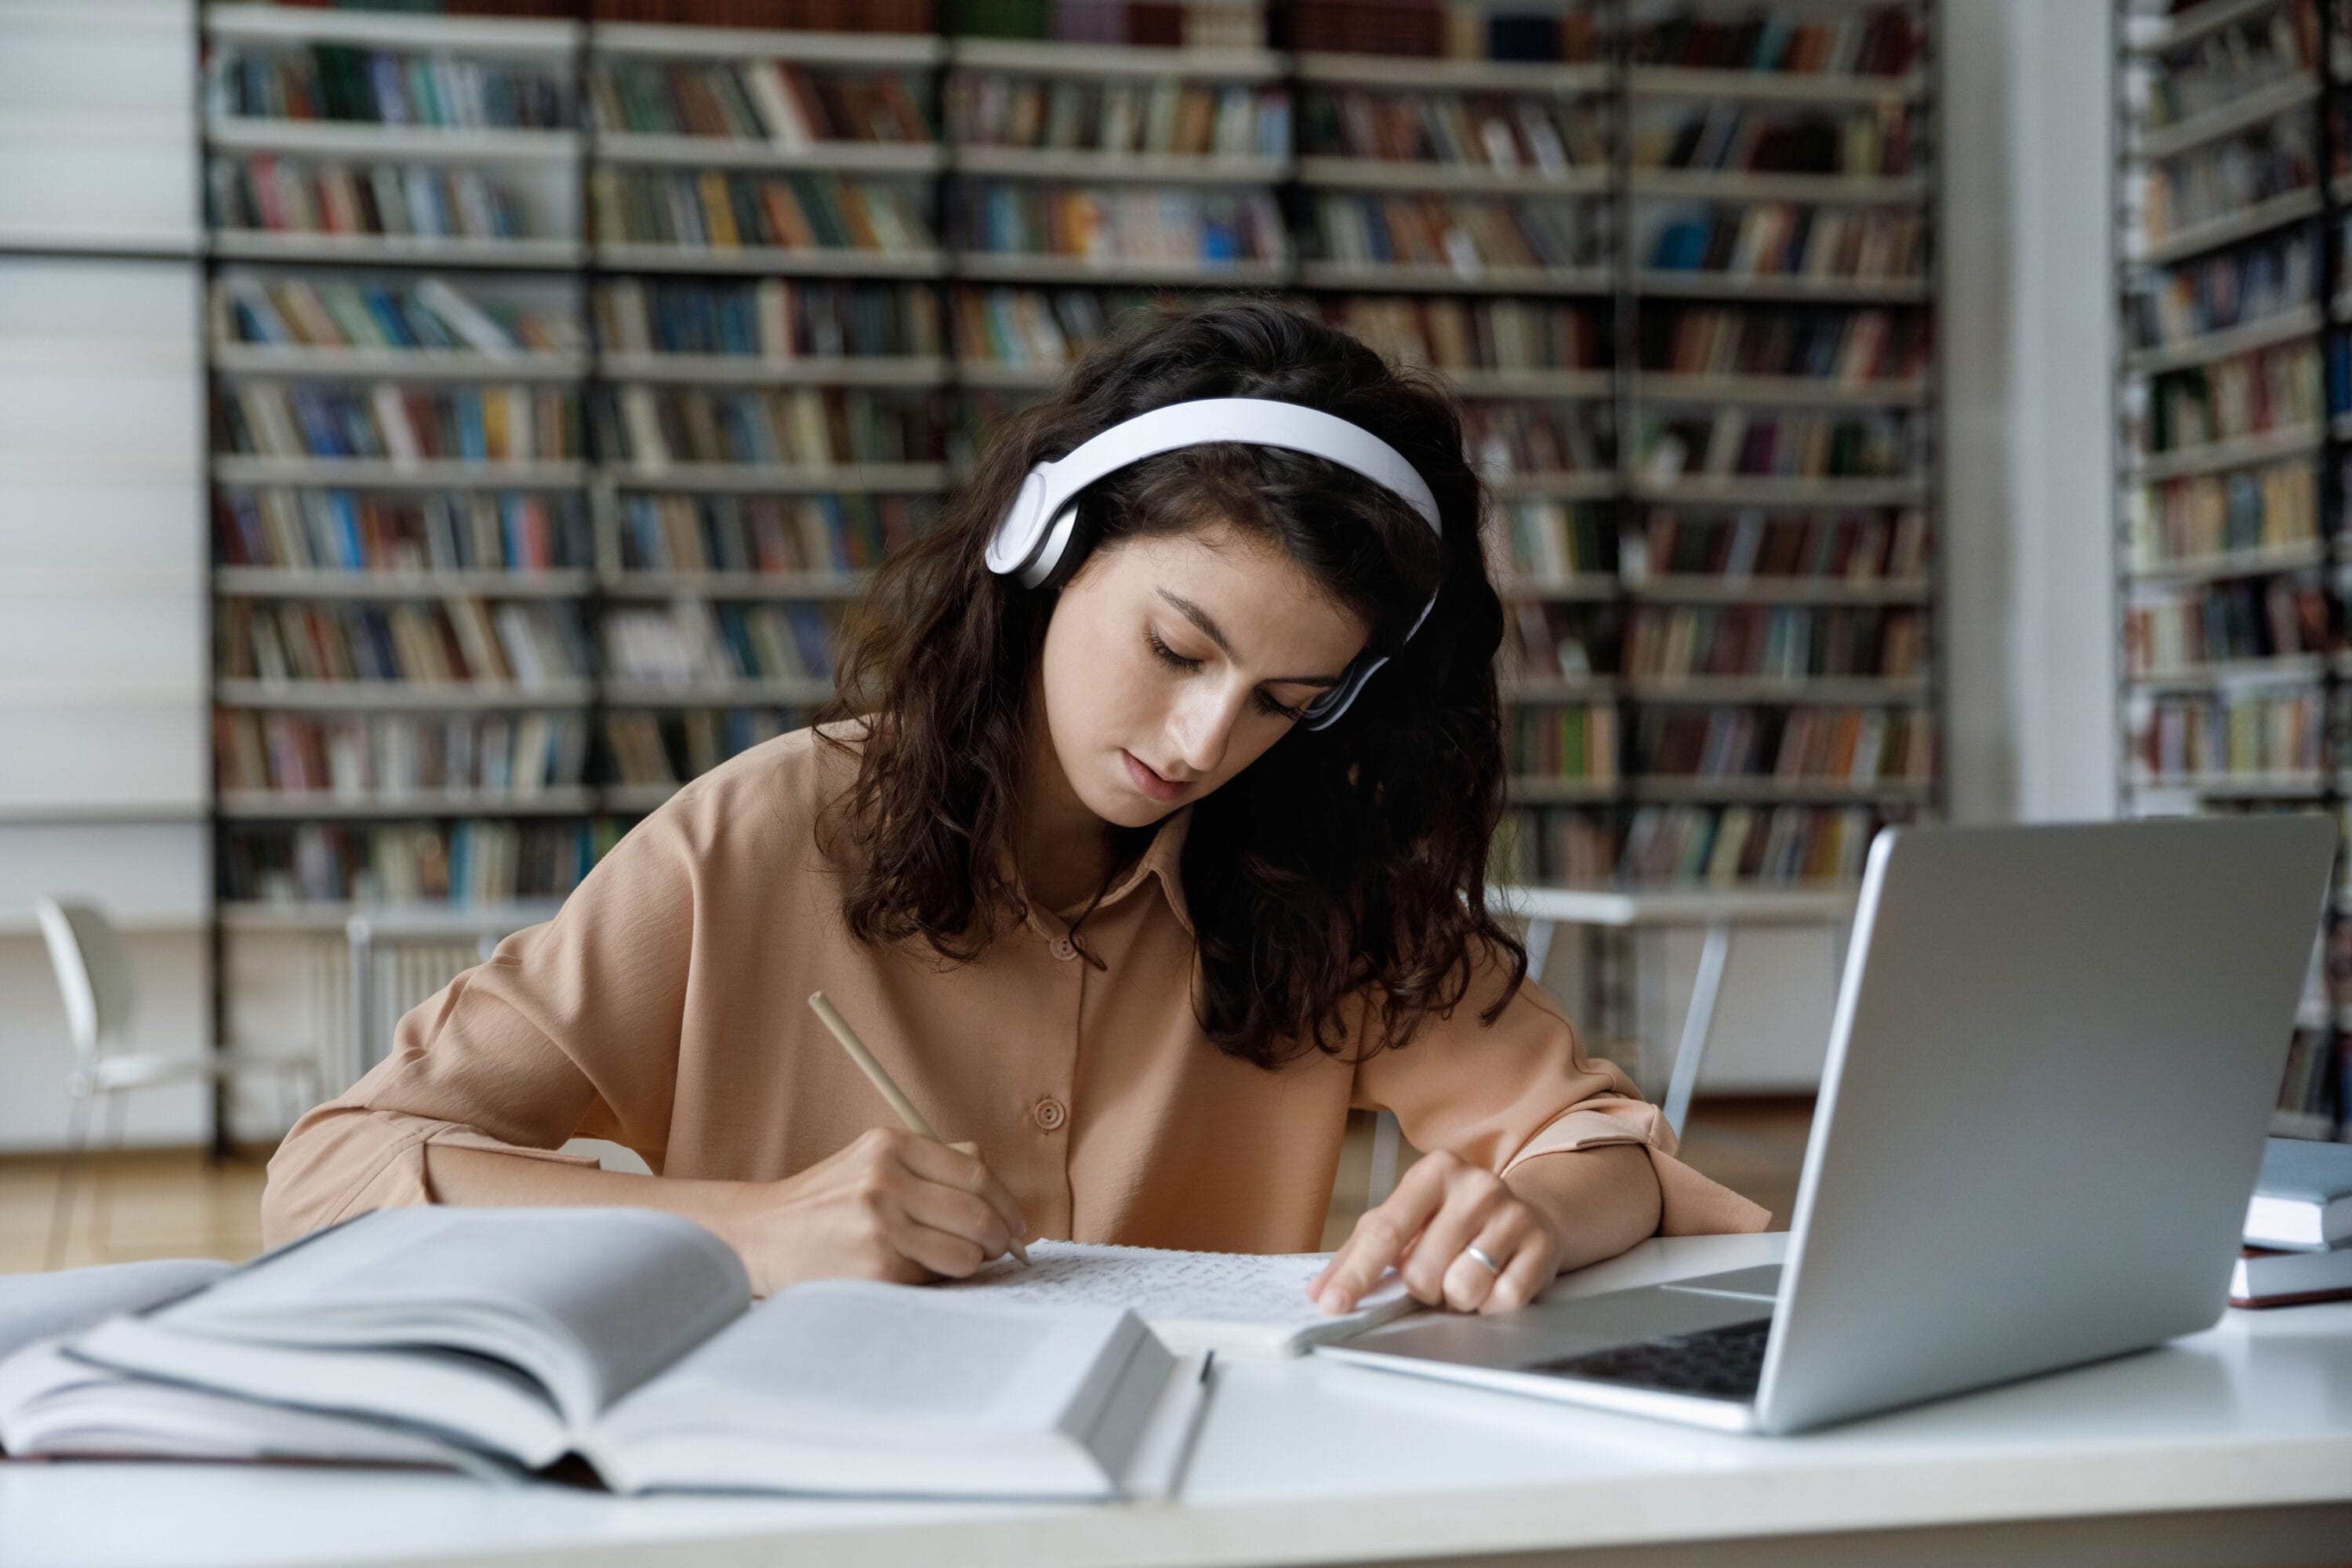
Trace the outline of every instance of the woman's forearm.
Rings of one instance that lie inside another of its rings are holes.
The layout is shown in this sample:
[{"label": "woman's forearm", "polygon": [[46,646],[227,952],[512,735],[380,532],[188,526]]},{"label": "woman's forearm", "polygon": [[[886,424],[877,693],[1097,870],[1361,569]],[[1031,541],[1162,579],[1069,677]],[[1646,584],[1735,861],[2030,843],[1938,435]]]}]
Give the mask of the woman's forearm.
[{"label": "woman's forearm", "polygon": [[428,1143],[425,1149],[428,1181],[435,1202],[481,1206],[611,1205],[656,1208],[692,1220],[735,1245],[735,1221],[740,1211],[743,1183],[655,1176],[458,1145]]},{"label": "woman's forearm", "polygon": [[1663,1196],[1647,1151],[1634,1144],[1610,1144],[1591,1148],[1559,1151],[1538,1155],[1514,1168],[1503,1180],[1512,1191],[1555,1220],[1565,1241],[1559,1268],[1562,1272],[1613,1257],[1655,1233],[1660,1218]]}]

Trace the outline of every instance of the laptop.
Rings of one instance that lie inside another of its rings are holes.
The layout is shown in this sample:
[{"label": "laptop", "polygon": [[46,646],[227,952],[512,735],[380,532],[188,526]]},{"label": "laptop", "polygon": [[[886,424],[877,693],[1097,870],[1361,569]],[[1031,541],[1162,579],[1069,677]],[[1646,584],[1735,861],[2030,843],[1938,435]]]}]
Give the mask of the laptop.
[{"label": "laptop", "polygon": [[2144,1348],[2219,1321],[2307,973],[2337,837],[2332,817],[2278,816],[2029,827],[1905,827],[1881,832],[1870,850],[1784,1263],[1528,1306],[1511,1314],[1423,1314],[1317,1351],[1345,1362],[1732,1431],[1784,1434]]}]

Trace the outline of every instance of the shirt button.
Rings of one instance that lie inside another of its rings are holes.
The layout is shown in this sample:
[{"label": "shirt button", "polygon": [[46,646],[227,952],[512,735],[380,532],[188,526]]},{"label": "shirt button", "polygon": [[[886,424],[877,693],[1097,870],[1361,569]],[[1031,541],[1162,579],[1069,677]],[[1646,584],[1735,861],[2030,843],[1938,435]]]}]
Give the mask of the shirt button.
[{"label": "shirt button", "polygon": [[1034,1118],[1040,1128],[1047,1131],[1054,1131],[1063,1125],[1067,1113],[1064,1105],[1055,1098],[1048,1096],[1039,1100],[1033,1109]]},{"label": "shirt button", "polygon": [[1077,953],[1076,944],[1067,937],[1053,939],[1048,949],[1056,959],[1066,961],[1074,959]]}]

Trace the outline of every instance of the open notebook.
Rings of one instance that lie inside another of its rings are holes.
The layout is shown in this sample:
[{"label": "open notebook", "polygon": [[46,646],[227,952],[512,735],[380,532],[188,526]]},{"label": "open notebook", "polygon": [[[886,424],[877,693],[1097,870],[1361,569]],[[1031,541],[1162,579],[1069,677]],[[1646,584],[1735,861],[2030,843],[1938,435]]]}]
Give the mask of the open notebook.
[{"label": "open notebook", "polygon": [[1296,1355],[1317,1344],[1334,1342],[1416,1309],[1400,1277],[1391,1271],[1347,1314],[1327,1315],[1304,1292],[1330,1254],[1244,1255],[1044,1240],[1027,1245],[1031,1267],[1024,1268],[1008,1257],[995,1261],[967,1279],[940,1287],[952,1292],[975,1291],[1002,1301],[1096,1305],[1134,1310],[1171,1349],[1257,1355]]},{"label": "open notebook", "polygon": [[809,1281],[755,1306],[735,1254],[701,1226],[649,1209],[412,1209],[375,1212],[281,1249],[173,1301],[29,1347],[0,1364],[0,1446],[23,1453],[310,1458],[398,1463],[462,1462],[481,1455],[535,1468],[578,1453],[616,1490],[723,1489],[895,1496],[1068,1498],[1166,1495],[1204,1399],[1205,1357],[1175,1355],[1131,1312],[1115,1307],[847,1280]]}]

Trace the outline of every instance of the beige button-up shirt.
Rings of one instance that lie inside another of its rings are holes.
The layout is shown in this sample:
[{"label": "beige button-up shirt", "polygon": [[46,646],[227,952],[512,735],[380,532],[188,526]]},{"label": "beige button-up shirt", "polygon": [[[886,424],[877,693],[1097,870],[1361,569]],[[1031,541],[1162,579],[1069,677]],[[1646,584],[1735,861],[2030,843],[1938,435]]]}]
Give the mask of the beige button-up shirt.
[{"label": "beige button-up shirt", "polygon": [[1500,972],[1483,967],[1465,1002],[1405,1044],[1356,1066],[1316,1052],[1272,1072],[1219,1052],[1201,1032],[1189,998],[1195,957],[1179,859],[1189,808],[1165,820],[1143,857],[1084,920],[1083,939],[1105,968],[1083,961],[1064,914],[1036,910],[968,965],[947,964],[923,947],[866,947],[845,929],[840,876],[814,841],[819,811],[850,779],[851,764],[804,730],[756,747],[687,786],[622,840],[547,923],[520,931],[399,1021],[391,1055],[344,1095],[302,1117],[271,1163],[263,1214],[271,1245],[370,1208],[434,1201],[425,1152],[436,1141],[549,1158],[571,1136],[612,1139],[638,1152],[657,1174],[757,1182],[792,1176],[891,1118],[887,1106],[804,1004],[824,990],[944,1139],[973,1141],[1039,1237],[1243,1252],[1313,1250],[1319,1243],[1349,1108],[1388,1108],[1416,1148],[1449,1151],[1505,1175],[1525,1161],[1613,1142],[1644,1147],[1663,1191],[1663,1233],[1762,1229],[1767,1213],[1677,1162],[1672,1132],[1616,1066],[1588,1058],[1557,1005],[1528,984],[1490,1027],[1476,1016],[1500,986]]}]

